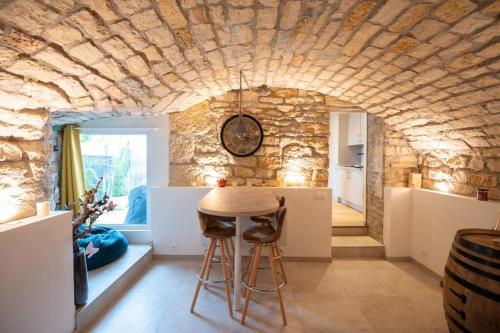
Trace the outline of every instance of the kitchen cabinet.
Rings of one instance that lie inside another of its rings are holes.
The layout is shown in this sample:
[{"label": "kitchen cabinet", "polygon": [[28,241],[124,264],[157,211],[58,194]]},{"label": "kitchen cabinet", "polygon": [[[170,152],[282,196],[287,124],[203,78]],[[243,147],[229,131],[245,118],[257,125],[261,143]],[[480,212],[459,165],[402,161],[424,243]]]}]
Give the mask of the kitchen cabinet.
[{"label": "kitchen cabinet", "polygon": [[356,145],[360,145],[364,144],[365,139],[366,127],[366,117],[364,113],[350,113],[348,117],[348,129],[347,142],[349,146]]},{"label": "kitchen cabinet", "polygon": [[363,197],[364,177],[364,173],[363,169],[352,168],[344,167],[337,167],[334,173],[333,191],[335,197],[339,197],[343,200],[353,204],[356,208],[361,209],[364,207]]}]

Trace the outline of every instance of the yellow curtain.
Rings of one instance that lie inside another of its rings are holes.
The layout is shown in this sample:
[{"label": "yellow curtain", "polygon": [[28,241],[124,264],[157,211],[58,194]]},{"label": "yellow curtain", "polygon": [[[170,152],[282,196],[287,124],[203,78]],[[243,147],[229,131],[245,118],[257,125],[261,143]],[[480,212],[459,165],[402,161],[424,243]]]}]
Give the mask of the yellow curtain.
[{"label": "yellow curtain", "polygon": [[62,159],[61,199],[61,207],[69,206],[71,203],[76,202],[79,198],[83,196],[85,192],[84,179],[83,164],[80,143],[80,132],[77,126],[73,125],[67,125],[64,129],[63,136]]}]

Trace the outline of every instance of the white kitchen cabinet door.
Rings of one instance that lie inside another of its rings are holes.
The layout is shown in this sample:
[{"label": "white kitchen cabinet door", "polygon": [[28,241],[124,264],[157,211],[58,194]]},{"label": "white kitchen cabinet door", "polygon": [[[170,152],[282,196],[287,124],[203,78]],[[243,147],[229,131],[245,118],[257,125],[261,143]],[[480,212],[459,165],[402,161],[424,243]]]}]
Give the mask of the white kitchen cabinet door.
[{"label": "white kitchen cabinet door", "polygon": [[348,192],[349,194],[347,200],[351,202],[360,207],[363,207],[363,174],[362,170],[350,170],[350,178],[348,184]]},{"label": "white kitchen cabinet door", "polygon": [[348,119],[348,145],[356,145],[363,144],[362,123],[362,116],[364,116],[360,113],[350,113]]},{"label": "white kitchen cabinet door", "polygon": [[335,168],[334,171],[333,178],[333,182],[332,186],[333,190],[333,196],[343,198],[346,192],[345,171],[344,169],[339,168]]}]

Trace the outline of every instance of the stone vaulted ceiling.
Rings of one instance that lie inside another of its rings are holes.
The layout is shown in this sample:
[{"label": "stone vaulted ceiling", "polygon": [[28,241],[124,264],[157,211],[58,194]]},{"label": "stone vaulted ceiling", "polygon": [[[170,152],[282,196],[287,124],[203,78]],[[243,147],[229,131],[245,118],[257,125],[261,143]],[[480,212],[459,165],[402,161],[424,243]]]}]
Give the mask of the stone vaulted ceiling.
[{"label": "stone vaulted ceiling", "polygon": [[238,70],[243,70],[251,86],[287,87],[318,91],[341,99],[384,117],[387,123],[404,133],[414,148],[421,150],[462,150],[487,149],[497,157],[500,144],[500,58],[500,26],[499,21],[500,1],[458,0],[377,0],[320,0],[314,1],[276,0],[5,0],[0,2],[1,41],[0,46],[0,108],[17,109],[42,107],[54,112],[54,120],[61,122],[76,122],[91,118],[115,115],[153,115],[182,110],[212,96],[219,95],[238,86]]}]

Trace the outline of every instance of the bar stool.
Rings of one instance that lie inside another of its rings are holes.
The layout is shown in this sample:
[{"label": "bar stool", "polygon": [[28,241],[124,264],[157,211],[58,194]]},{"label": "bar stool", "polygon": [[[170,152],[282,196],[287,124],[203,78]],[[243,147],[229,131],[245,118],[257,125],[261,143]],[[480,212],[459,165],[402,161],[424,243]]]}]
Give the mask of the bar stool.
[{"label": "bar stool", "polygon": [[[277,215],[277,230],[268,225],[256,226],[252,227],[244,231],[243,235],[243,239],[250,243],[255,245],[255,250],[251,260],[251,269],[247,282],[244,278],[243,284],[245,288],[245,303],[242,314],[241,321],[242,325],[245,321],[252,292],[259,292],[263,293],[272,292],[276,292],[277,294],[283,325],[287,325],[285,310],[283,300],[281,293],[281,289],[285,284],[284,279],[281,273],[277,271],[275,262],[279,253],[276,252],[276,242],[280,239],[287,209],[282,206]],[[268,248],[268,256],[275,288],[271,289],[265,289],[256,287],[257,274],[263,246]],[[281,277],[281,282],[277,279]]]},{"label": "bar stool", "polygon": [[[224,240],[225,249],[227,250],[228,264],[230,272],[231,277],[233,276],[234,268],[234,261],[235,247],[234,243],[233,238],[229,238]],[[219,283],[226,282],[223,280],[215,281],[210,279],[210,274],[213,264],[223,264],[222,259],[220,260],[214,256],[213,256],[208,265],[207,270],[204,286],[206,290],[209,283]],[[209,217],[212,221],[220,224],[225,227],[230,227],[235,228],[235,217],[224,217],[220,216],[210,215]],[[201,269],[201,267],[199,267],[198,274]],[[216,248],[220,246],[217,244]],[[228,250],[231,249],[231,251]]]},{"label": "bar stool", "polygon": [[[273,221],[276,217],[277,213],[270,213],[270,214],[259,216],[255,216],[249,217],[252,221],[263,225],[272,226]],[[288,282],[284,266],[283,259],[282,261],[283,252],[276,243],[274,245],[277,256],[275,257],[278,261],[280,268],[285,284]],[[286,201],[285,197],[283,195],[275,197],[279,204],[279,208],[285,207],[285,201]],[[255,246],[250,249],[250,254],[253,255],[255,250]],[[270,267],[259,267],[259,269],[267,269]],[[250,269],[251,262],[247,268],[248,272]],[[267,258],[264,255],[263,258]]]},{"label": "bar stool", "polygon": [[[271,213],[266,215],[258,216],[251,216],[250,219],[254,222],[258,223],[271,225],[275,217],[276,213]],[[284,207],[285,203],[285,197],[283,196],[277,196],[276,199],[279,203],[279,208]]]},{"label": "bar stool", "polygon": [[201,285],[205,280],[205,275],[214,255],[218,243],[220,245],[221,263],[225,286],[229,315],[233,317],[231,298],[231,287],[230,283],[232,278],[226,267],[226,241],[235,236],[235,227],[218,222],[216,217],[198,211],[198,220],[201,233],[210,240],[201,268],[190,311],[192,314],[194,310]]}]

